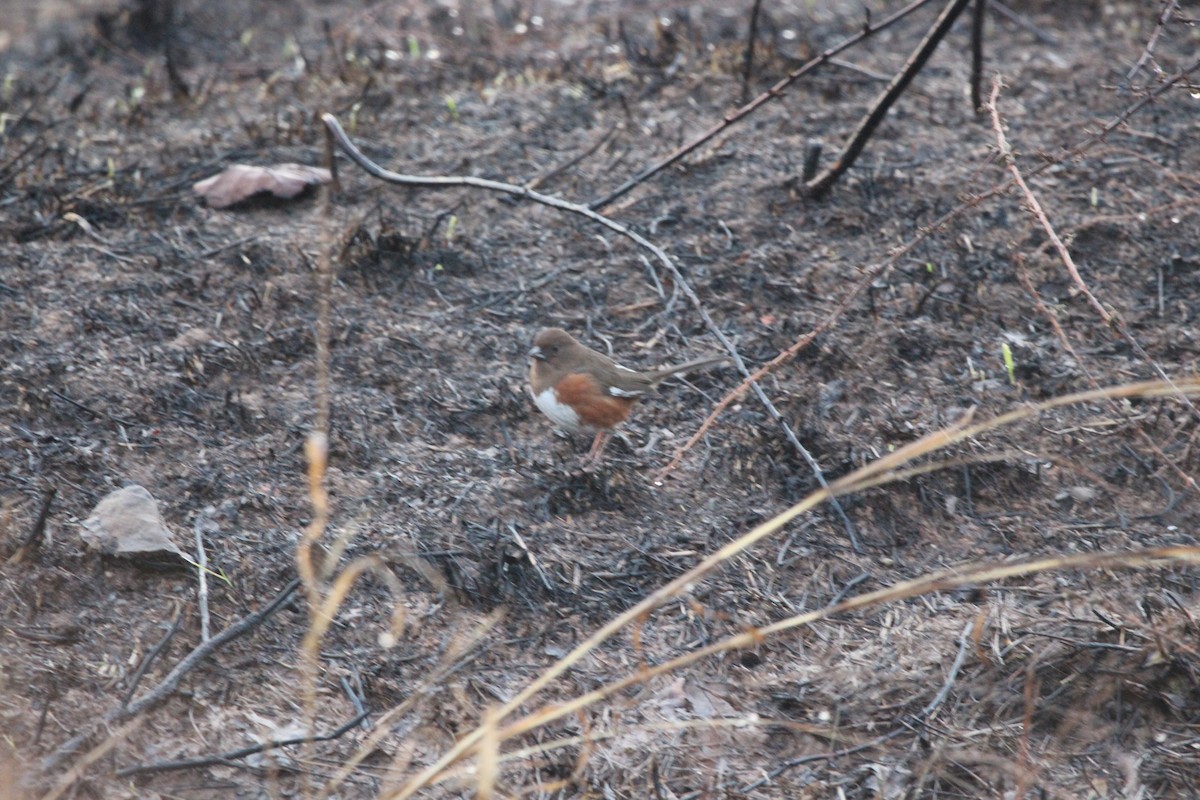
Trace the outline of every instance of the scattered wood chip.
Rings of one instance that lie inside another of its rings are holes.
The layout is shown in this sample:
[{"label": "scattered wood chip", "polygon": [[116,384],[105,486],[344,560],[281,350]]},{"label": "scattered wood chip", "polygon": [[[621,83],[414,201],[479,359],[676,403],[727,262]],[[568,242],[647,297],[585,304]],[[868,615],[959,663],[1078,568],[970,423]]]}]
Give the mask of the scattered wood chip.
[{"label": "scattered wood chip", "polygon": [[232,165],[219,174],[197,182],[192,189],[213,208],[225,208],[241,202],[261,193],[268,193],[278,198],[289,199],[297,196],[310,186],[326,183],[332,179],[328,169],[293,163],[286,163],[268,167],[239,164]]}]

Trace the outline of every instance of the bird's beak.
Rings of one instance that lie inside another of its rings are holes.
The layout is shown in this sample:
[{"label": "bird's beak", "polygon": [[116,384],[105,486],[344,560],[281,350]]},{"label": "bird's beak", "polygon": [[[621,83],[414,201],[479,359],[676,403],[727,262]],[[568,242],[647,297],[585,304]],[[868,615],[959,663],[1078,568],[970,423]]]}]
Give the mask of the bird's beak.
[{"label": "bird's beak", "polygon": [[544,360],[544,353],[540,347],[535,346],[528,351],[528,357],[532,360]]}]

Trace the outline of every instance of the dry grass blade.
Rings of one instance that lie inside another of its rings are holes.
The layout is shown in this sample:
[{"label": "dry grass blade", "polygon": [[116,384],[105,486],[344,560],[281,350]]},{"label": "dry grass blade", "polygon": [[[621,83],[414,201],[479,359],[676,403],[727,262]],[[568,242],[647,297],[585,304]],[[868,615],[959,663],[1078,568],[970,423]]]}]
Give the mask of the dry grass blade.
[{"label": "dry grass blade", "polygon": [[[774,728],[785,729],[830,742],[856,747],[867,745],[869,741],[861,741],[831,726],[806,723],[789,719],[749,715],[740,717],[691,720],[679,720],[631,725],[557,738],[501,753],[497,761],[501,764],[510,764],[526,759],[541,757],[571,748],[578,748],[580,753],[577,761],[585,763],[590,751],[596,743],[637,732],[651,734],[676,733],[692,731],[739,730]],[[443,776],[445,780],[465,780],[478,775],[479,767],[475,764],[465,764],[450,770]]]},{"label": "dry grass blade", "polygon": [[490,800],[494,796],[496,783],[499,771],[499,745],[498,726],[499,720],[494,709],[488,709],[482,727],[483,734],[481,740],[478,760],[477,783],[477,797],[481,800]]}]

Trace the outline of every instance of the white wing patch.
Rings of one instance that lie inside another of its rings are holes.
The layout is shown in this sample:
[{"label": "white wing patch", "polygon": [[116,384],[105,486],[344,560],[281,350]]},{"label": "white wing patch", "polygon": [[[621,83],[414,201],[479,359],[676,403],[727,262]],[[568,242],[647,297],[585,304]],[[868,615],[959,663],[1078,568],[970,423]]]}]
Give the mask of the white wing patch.
[{"label": "white wing patch", "polygon": [[572,431],[578,430],[580,426],[580,419],[577,413],[570,406],[560,402],[553,387],[549,387],[534,397],[535,402],[539,409],[553,422],[559,427]]},{"label": "white wing patch", "polygon": [[624,390],[618,387],[613,386],[608,390],[611,395],[616,397],[631,398],[641,397],[645,392],[638,390]]},{"label": "white wing patch", "polygon": [[614,366],[619,370],[631,373],[636,373],[637,371],[624,366],[623,365],[614,363]]}]

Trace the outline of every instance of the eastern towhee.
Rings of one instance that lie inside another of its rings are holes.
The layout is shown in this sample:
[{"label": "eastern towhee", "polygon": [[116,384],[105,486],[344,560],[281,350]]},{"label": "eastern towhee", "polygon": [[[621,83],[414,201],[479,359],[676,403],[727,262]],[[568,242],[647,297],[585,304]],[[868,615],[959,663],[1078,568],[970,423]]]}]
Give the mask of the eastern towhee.
[{"label": "eastern towhee", "polygon": [[593,430],[597,432],[591,448],[583,461],[589,467],[595,465],[614,428],[626,419],[637,399],[652,392],[659,383],[671,375],[726,361],[725,356],[705,357],[682,364],[645,371],[636,371],[617,364],[612,359],[581,344],[565,331],[557,328],[548,328],[537,333],[530,351],[530,384],[534,400],[539,409],[559,427],[568,431]]}]

